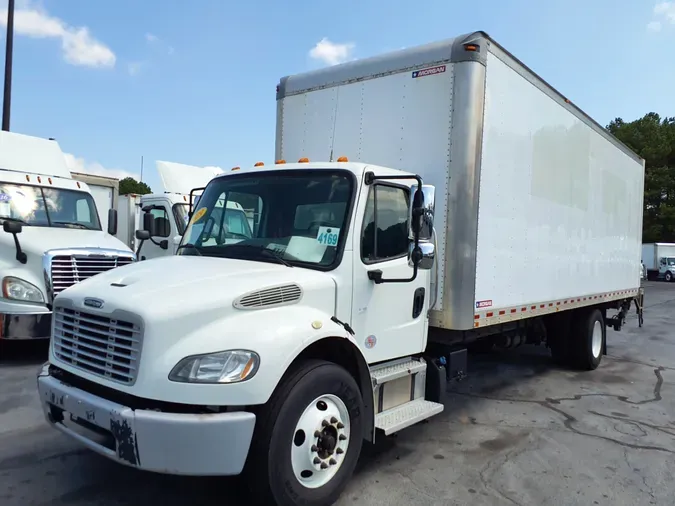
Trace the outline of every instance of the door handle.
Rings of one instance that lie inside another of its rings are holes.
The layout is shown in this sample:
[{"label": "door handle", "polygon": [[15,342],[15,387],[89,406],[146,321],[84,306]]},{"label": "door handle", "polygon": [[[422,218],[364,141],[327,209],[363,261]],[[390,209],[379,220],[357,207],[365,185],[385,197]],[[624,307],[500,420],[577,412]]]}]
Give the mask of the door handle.
[{"label": "door handle", "polygon": [[414,293],[413,300],[412,318],[415,319],[419,317],[424,307],[425,297],[425,287],[421,287],[416,289]]}]

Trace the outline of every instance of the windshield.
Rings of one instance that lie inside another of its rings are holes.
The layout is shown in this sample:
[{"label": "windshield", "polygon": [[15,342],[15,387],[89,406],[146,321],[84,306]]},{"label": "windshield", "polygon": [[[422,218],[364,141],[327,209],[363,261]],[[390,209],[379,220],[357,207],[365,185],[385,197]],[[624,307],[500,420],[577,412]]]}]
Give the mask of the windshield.
[{"label": "windshield", "polygon": [[51,188],[0,182],[0,221],[9,218],[20,222],[24,225],[42,227],[60,227],[102,230],[93,198],[90,194],[80,191],[64,189]]},{"label": "windshield", "polygon": [[675,258],[671,258],[673,257],[667,259],[667,263],[670,267],[671,266],[675,265]]},{"label": "windshield", "polygon": [[352,175],[346,171],[304,170],[230,175],[213,180],[205,189],[184,236],[182,245],[177,254],[212,256],[270,262],[276,262],[322,268],[329,268],[337,262],[344,242],[353,190]]}]

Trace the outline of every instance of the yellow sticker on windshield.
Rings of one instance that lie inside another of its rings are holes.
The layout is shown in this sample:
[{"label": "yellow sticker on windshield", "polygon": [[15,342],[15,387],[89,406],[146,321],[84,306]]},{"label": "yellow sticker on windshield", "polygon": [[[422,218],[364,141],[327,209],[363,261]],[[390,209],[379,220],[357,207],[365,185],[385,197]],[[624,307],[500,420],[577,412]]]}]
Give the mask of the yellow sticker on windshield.
[{"label": "yellow sticker on windshield", "polygon": [[201,208],[194,214],[192,219],[192,223],[196,223],[198,221],[206,214],[207,210],[206,208]]}]

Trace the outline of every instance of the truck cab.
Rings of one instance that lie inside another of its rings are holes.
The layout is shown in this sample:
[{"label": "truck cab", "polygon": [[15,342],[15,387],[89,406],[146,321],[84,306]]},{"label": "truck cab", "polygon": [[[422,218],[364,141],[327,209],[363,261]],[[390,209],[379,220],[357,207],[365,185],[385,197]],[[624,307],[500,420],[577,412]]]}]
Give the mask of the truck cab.
[{"label": "truck cab", "polygon": [[0,219],[3,229],[0,233],[0,276],[2,287],[0,298],[0,339],[30,339],[49,338],[50,332],[53,299],[65,289],[97,274],[132,262],[136,259],[132,251],[116,238],[117,214],[113,209],[108,214],[107,231],[103,229],[95,201],[86,183],[72,179],[58,144],[54,141],[8,132],[0,132]]},{"label": "truck cab", "polygon": [[[207,183],[221,171],[215,168],[200,167],[172,162],[157,161],[156,166],[163,188],[163,192],[143,195],[125,195],[120,198],[120,220],[123,224],[120,228],[119,237],[135,250],[138,250],[139,242],[135,235],[137,230],[145,229],[151,234],[149,239],[143,242],[142,251],[139,255],[139,260],[147,260],[175,254],[188,222],[191,205],[193,206]],[[151,227],[145,228],[144,213],[152,216]]]}]

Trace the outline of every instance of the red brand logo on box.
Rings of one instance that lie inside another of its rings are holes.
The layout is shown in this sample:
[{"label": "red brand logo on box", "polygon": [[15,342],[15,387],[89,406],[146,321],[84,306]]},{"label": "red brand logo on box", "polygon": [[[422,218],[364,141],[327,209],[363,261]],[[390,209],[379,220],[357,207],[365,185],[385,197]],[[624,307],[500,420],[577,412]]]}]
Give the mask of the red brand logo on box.
[{"label": "red brand logo on box", "polygon": [[446,66],[444,65],[433,67],[412,72],[412,78],[424,77],[427,76],[442,73],[446,71]]}]

